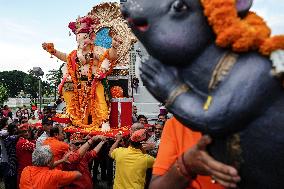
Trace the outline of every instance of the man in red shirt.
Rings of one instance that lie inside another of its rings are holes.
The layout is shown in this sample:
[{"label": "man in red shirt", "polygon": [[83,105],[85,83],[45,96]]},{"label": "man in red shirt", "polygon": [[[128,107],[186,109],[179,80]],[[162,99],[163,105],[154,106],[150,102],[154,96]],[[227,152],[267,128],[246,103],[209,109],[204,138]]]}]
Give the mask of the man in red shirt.
[{"label": "man in red shirt", "polygon": [[[53,154],[54,160],[54,162],[60,160],[69,149],[69,145],[66,143],[61,141],[64,139],[63,130],[63,129],[61,126],[57,125],[54,126],[54,127],[50,129],[50,137],[49,137],[42,143],[45,145],[49,145]],[[58,164],[60,165],[56,166],[57,169],[62,169],[62,164]]]},{"label": "man in red shirt", "polygon": [[[105,137],[99,136],[95,136],[90,139],[86,142],[82,139],[82,135],[76,133],[71,136],[71,145],[70,145],[73,152],[68,158],[69,163],[65,163],[63,166],[63,170],[66,171],[79,171],[82,175],[81,179],[76,180],[69,185],[64,188],[65,189],[93,189],[93,186],[91,174],[89,170],[89,162],[93,160],[97,155],[101,148],[105,142]],[[101,139],[101,142],[92,150],[88,151],[92,146],[94,142],[98,140],[99,139]]]},{"label": "man in red shirt", "polygon": [[18,174],[17,179],[17,186],[19,186],[20,178],[22,172],[25,167],[33,165],[32,164],[32,154],[35,148],[35,141],[29,141],[28,139],[30,138],[30,134],[28,130],[28,126],[24,126],[19,128],[20,132],[19,135],[21,135],[16,145],[16,153],[18,166],[17,170]]}]

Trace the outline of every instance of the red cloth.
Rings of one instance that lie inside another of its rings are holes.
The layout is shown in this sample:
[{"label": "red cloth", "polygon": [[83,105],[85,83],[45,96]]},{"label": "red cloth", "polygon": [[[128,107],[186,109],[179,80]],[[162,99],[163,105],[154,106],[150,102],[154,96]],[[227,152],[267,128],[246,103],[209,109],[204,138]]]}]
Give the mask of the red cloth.
[{"label": "red cloth", "polygon": [[[130,102],[111,102],[110,122],[110,127],[113,128],[117,128],[119,124],[119,119],[120,117],[120,121],[121,127],[127,126],[131,126],[132,124],[132,101],[128,101]],[[118,107],[118,103],[120,103],[121,107],[121,114],[119,115]]]},{"label": "red cloth", "polygon": [[23,171],[20,180],[20,189],[58,189],[70,183],[74,180],[75,180],[77,176],[77,172],[73,171],[69,172],[53,169],[51,171],[48,167],[27,166]]},{"label": "red cloth", "polygon": [[2,110],[3,115],[4,117],[8,117],[8,113],[10,112],[9,108],[8,110]]},{"label": "red cloth", "polygon": [[74,181],[69,185],[63,188],[66,189],[93,189],[92,177],[90,172],[89,169],[89,163],[93,158],[97,156],[96,152],[93,149],[92,151],[88,151],[84,156],[80,158],[80,156],[78,152],[77,151],[70,155],[68,159],[68,162],[69,160],[70,164],[64,164],[63,166],[63,170],[67,171],[71,171],[75,170],[79,171],[82,175],[82,177],[81,178]]},{"label": "red cloth", "polygon": [[16,145],[16,154],[18,162],[18,167],[17,171],[18,173],[17,182],[19,187],[20,180],[20,176],[22,172],[25,167],[33,165],[32,164],[32,154],[35,148],[35,141],[30,141],[22,137],[20,137]]},{"label": "red cloth", "polygon": [[[53,137],[49,137],[45,140],[44,140],[43,144],[45,145],[49,145],[53,154],[54,160],[54,162],[60,160],[69,149],[69,145],[67,143],[60,141]],[[60,164],[55,168],[58,169],[62,169],[62,165]]]}]

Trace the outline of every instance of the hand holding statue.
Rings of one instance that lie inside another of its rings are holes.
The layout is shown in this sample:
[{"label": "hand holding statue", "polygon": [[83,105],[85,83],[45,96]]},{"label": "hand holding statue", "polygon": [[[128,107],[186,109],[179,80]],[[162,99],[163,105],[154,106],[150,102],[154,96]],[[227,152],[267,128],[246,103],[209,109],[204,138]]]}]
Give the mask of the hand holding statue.
[{"label": "hand holding statue", "polygon": [[240,181],[240,177],[238,174],[237,170],[233,167],[222,163],[217,161],[210,156],[206,150],[207,145],[209,145],[212,141],[210,137],[208,136],[203,136],[199,141],[194,147],[183,154],[184,163],[187,169],[187,171],[191,173],[191,175],[211,175],[212,179],[212,182],[217,182],[222,185],[229,188],[233,188],[237,187],[237,183]]}]

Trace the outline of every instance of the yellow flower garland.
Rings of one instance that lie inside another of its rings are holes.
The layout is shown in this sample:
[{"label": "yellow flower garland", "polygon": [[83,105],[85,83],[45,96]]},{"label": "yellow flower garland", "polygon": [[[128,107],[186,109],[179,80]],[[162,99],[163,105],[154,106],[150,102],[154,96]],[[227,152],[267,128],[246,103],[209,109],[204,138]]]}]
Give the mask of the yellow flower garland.
[{"label": "yellow flower garland", "polygon": [[261,17],[250,11],[243,19],[239,17],[236,8],[236,0],[200,0],[204,8],[204,13],[207,18],[209,23],[212,27],[216,35],[216,44],[221,47],[231,47],[233,51],[238,52],[245,52],[251,50],[259,50],[260,53],[264,55],[270,55],[272,51],[279,49],[284,49],[284,35],[270,37],[271,30],[266,24]]}]

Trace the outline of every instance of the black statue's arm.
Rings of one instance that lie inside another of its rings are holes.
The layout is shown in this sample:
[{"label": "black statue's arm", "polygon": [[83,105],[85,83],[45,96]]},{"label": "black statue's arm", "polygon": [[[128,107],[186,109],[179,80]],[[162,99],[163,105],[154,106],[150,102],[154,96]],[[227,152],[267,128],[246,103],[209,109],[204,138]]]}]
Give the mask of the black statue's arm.
[{"label": "black statue's arm", "polygon": [[[264,59],[255,55],[239,62],[233,67],[230,73],[211,94],[213,100],[207,112],[203,108],[206,99],[198,94],[191,90],[178,96],[168,108],[183,124],[187,125],[196,130],[214,135],[222,134],[236,130],[249,121],[253,114],[259,114],[265,107],[265,103],[269,103],[274,97],[272,97],[270,91],[274,90],[278,87],[276,79],[272,78],[269,73],[270,69],[270,63]],[[141,77],[152,94],[159,100],[163,102],[167,99],[176,86],[182,83],[175,74],[171,74],[171,68],[163,65],[155,59],[151,59],[142,65],[142,72]]]}]

